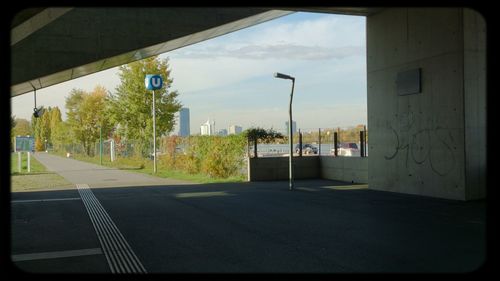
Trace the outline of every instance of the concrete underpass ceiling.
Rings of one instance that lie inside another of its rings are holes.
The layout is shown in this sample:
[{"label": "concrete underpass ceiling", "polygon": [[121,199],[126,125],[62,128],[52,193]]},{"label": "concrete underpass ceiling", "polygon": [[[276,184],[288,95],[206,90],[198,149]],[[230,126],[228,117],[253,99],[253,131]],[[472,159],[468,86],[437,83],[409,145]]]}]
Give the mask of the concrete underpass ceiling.
[{"label": "concrete underpass ceiling", "polygon": [[375,8],[320,7],[322,8],[273,7],[271,8],[57,8],[33,9],[18,14],[12,23],[11,36],[11,97],[31,92],[34,88],[39,89],[159,54],[206,40],[299,11],[359,15],[366,16],[379,11]]}]

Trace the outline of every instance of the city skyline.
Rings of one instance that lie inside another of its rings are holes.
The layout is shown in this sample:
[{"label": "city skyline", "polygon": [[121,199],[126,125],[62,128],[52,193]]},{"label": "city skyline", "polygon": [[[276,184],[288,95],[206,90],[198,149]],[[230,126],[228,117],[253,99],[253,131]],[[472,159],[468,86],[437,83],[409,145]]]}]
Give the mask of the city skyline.
[{"label": "city skyline", "polygon": [[[190,133],[194,134],[207,117],[218,121],[217,128],[227,128],[234,123],[245,128],[255,127],[272,128],[280,131],[285,129],[283,123],[288,117],[288,102],[291,86],[289,81],[273,78],[274,72],[281,72],[296,77],[293,106],[294,118],[300,125],[297,129],[353,126],[367,123],[365,17],[299,12],[202,42],[161,54],[159,58],[168,58],[173,82],[170,89],[179,91],[179,100],[184,107],[190,108]],[[91,91],[96,85],[101,85],[113,93],[119,84],[118,66],[37,91],[37,104],[47,107],[59,106],[64,121],[66,117],[65,100],[73,88]],[[33,111],[33,92],[11,98],[12,115],[29,120]],[[180,129],[178,122],[171,133],[178,133]]]},{"label": "city skyline", "polygon": [[208,136],[214,135],[216,134],[215,127],[215,121],[210,122],[210,117],[207,121],[200,126],[200,135],[210,135]]},{"label": "city skyline", "polygon": [[183,107],[179,112],[179,126],[178,135],[182,137],[187,136],[189,136],[191,134],[190,127],[190,112],[189,108],[185,107]]},{"label": "city skyline", "polygon": [[238,134],[242,132],[243,130],[244,129],[240,126],[236,125],[231,125],[229,128],[229,134]]}]

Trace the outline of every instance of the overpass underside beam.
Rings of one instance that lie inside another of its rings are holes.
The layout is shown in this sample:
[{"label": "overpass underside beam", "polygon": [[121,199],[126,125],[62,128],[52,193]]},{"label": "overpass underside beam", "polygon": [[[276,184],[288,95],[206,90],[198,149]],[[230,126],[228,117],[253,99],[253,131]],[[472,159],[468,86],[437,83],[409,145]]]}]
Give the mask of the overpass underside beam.
[{"label": "overpass underside beam", "polygon": [[[285,11],[256,8],[75,8],[66,10],[56,18],[49,21],[41,28],[29,30],[29,34],[24,34],[19,29],[11,34],[11,97],[32,91],[34,87],[38,89],[152,56],[173,50],[293,13],[293,11]],[[23,26],[31,26],[28,22]]]}]

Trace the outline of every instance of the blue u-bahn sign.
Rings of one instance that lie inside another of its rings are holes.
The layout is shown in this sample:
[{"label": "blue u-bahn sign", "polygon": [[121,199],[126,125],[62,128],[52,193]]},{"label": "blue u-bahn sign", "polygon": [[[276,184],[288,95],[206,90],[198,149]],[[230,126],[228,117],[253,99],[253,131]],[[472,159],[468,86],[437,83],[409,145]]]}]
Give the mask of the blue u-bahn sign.
[{"label": "blue u-bahn sign", "polygon": [[162,79],[160,75],[157,75],[147,74],[145,78],[145,85],[148,90],[157,90],[162,88],[162,83],[163,83]]}]

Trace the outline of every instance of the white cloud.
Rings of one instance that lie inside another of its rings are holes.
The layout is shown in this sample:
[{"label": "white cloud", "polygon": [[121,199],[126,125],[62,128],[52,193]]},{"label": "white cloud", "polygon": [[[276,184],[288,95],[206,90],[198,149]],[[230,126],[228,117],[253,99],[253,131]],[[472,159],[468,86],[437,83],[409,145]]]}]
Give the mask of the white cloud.
[{"label": "white cloud", "polygon": [[174,51],[176,55],[181,58],[211,59],[221,57],[230,57],[254,59],[281,58],[307,60],[338,58],[354,55],[363,55],[365,43],[364,27],[365,28],[364,18],[360,17],[346,16],[319,15],[314,19],[296,22],[280,19],[245,29]]},{"label": "white cloud", "polygon": [[180,56],[198,60],[219,58],[224,57],[237,58],[250,60],[277,59],[300,60],[317,60],[340,59],[351,56],[364,55],[366,49],[362,46],[347,46],[332,48],[317,46],[300,45],[288,43],[287,44],[279,43],[268,45],[262,45],[252,44],[235,48],[227,46],[214,47],[208,47],[204,49],[187,51]]},{"label": "white cloud", "polygon": [[[366,53],[364,32],[365,22],[363,17],[316,14],[314,18],[309,15],[308,20],[302,21],[293,20],[293,15],[262,24],[173,51],[162,55],[170,57],[170,64],[173,70],[174,83],[173,88],[178,89],[186,95],[201,93],[209,89],[237,83],[246,80],[261,76],[271,75],[277,71],[284,72],[299,69],[310,61],[317,62],[317,65],[330,65],[329,72],[351,70],[352,56],[363,60]],[[308,71],[315,71],[314,67]]]},{"label": "white cloud", "polygon": [[180,58],[170,57],[170,65],[172,68],[172,76],[174,80],[172,88],[177,89],[182,93],[189,94],[203,93],[209,89],[231,84],[250,79],[254,77],[269,75],[271,78],[277,66],[289,68],[297,63],[285,60],[270,59],[265,61],[259,60],[244,60],[236,58],[225,57],[221,58],[214,58],[203,60],[192,58]]},{"label": "white cloud", "polygon": [[293,44],[303,44],[312,45],[334,47],[332,48],[351,46],[365,46],[365,40],[364,32],[365,26],[365,21],[363,17],[325,15],[321,15],[313,20],[308,20],[295,23],[287,23],[274,27],[265,29],[261,34],[254,35],[261,38],[250,38],[259,42],[266,43],[275,41]]}]

